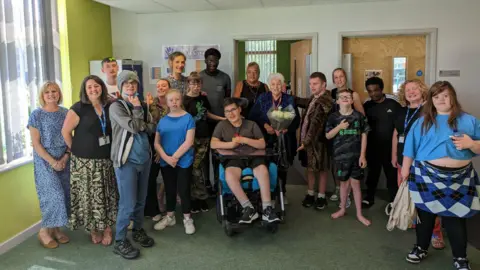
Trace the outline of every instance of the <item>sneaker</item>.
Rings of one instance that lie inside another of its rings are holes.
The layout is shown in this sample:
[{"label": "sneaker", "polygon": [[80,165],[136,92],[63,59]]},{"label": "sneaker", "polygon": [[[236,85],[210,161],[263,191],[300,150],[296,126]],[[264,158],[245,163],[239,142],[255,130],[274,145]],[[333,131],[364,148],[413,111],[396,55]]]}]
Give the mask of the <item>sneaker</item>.
[{"label": "sneaker", "polygon": [[155,216],[152,218],[152,221],[157,222],[161,220],[162,216],[163,215],[159,214]]},{"label": "sneaker", "polygon": [[209,206],[207,200],[201,200],[199,201],[200,209],[203,212],[209,212]]},{"label": "sneaker", "polygon": [[319,210],[323,210],[328,204],[327,200],[325,199],[327,198],[317,198],[314,204],[315,205],[315,209]]},{"label": "sneaker", "polygon": [[136,230],[132,230],[132,238],[135,242],[140,244],[143,247],[152,247],[154,244],[154,239],[148,236],[143,228],[142,229]]},{"label": "sneaker", "polygon": [[199,213],[200,211],[200,204],[199,200],[193,200],[192,198],[191,203],[191,213]]},{"label": "sneaker", "polygon": [[193,234],[195,233],[195,229],[194,222],[192,218],[187,218],[189,219],[184,219],[183,221],[185,229],[185,233],[189,235]]},{"label": "sneaker", "polygon": [[249,224],[251,223],[259,217],[257,211],[252,207],[245,207],[243,210],[242,215],[239,221],[240,224]]},{"label": "sneaker", "polygon": [[369,208],[373,206],[374,205],[374,201],[373,200],[365,199],[362,202],[362,208],[368,209]]},{"label": "sneaker", "polygon": [[416,264],[420,263],[423,259],[427,257],[428,253],[428,251],[421,249],[419,246],[415,245],[413,249],[406,257],[406,261],[410,263]]},{"label": "sneaker", "polygon": [[469,270],[471,269],[469,263],[468,259],[464,258],[454,258],[454,267],[458,270]]},{"label": "sneaker", "polygon": [[128,239],[126,239],[122,241],[115,241],[114,248],[113,252],[116,254],[121,256],[126,259],[133,259],[137,258],[140,254],[140,251],[136,248],[132,246]]},{"label": "sneaker", "polygon": [[312,206],[315,202],[315,197],[313,195],[309,195],[307,194],[302,202],[302,205],[307,208]]},{"label": "sneaker", "polygon": [[280,220],[280,219],[277,215],[274,210],[271,206],[269,206],[264,209],[262,217],[262,220],[268,222],[268,223],[279,222]]},{"label": "sneaker", "polygon": [[162,230],[166,228],[168,226],[173,226],[177,223],[176,222],[175,216],[169,217],[171,216],[165,215],[160,221],[154,225],[154,229],[157,230]]},{"label": "sneaker", "polygon": [[338,201],[339,199],[339,189],[338,186],[335,190],[335,191],[329,199],[331,200],[329,201]]}]

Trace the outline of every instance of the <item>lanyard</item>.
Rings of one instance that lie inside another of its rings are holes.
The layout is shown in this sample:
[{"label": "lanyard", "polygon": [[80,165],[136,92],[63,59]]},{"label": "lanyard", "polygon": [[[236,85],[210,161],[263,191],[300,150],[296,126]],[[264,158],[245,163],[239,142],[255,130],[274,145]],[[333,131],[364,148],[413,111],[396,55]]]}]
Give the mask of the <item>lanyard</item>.
[{"label": "lanyard", "polygon": [[282,94],[278,100],[278,102],[275,101],[273,97],[273,94],[272,96],[272,103],[274,108],[277,109],[279,109],[277,108],[281,105],[282,99]]},{"label": "lanyard", "polygon": [[408,106],[406,116],[404,123],[404,133],[406,133],[406,131],[407,127],[410,122],[414,117],[418,111],[421,107],[422,105],[420,104],[410,118],[409,117],[409,113],[410,109]]},{"label": "lanyard", "polygon": [[97,115],[100,121],[101,126],[102,130],[103,136],[106,137],[106,116],[103,105],[102,108],[102,117],[99,115],[98,114],[95,109],[95,112]]}]

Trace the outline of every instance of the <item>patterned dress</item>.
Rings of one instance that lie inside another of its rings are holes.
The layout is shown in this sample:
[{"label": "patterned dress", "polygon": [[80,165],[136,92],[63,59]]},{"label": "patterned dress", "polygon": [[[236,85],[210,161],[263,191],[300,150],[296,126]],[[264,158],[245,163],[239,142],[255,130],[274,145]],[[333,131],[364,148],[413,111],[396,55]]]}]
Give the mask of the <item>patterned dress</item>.
[{"label": "patterned dress", "polygon": [[184,95],[186,94],[188,90],[187,77],[180,75],[180,79],[178,80],[173,77],[174,76],[170,74],[167,78],[170,83],[171,89],[174,89],[178,90]]},{"label": "patterned dress", "polygon": [[[66,164],[65,169],[59,172],[54,170],[47,161],[41,158],[35,151],[33,155],[34,167],[34,173],[36,189],[40,204],[40,208],[42,216],[42,227],[49,228],[61,227],[67,225],[70,199],[69,179],[70,177],[69,164]],[[61,107],[55,112],[48,112],[39,108],[34,110],[31,114],[29,119],[28,126],[39,130],[41,144],[52,157],[58,160],[65,154],[67,147],[61,134],[61,131],[68,109]]]}]

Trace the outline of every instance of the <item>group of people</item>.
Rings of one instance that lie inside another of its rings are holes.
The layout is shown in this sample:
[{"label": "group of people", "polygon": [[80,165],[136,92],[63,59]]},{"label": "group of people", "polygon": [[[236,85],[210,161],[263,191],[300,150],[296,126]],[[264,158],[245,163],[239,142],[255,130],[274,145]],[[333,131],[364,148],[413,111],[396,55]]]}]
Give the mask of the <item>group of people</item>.
[{"label": "group of people", "polygon": [[[330,200],[340,200],[340,209],[330,216],[334,219],[342,217],[350,204],[350,191],[353,195],[358,220],[368,227],[371,222],[362,213],[362,208],[370,208],[375,202],[375,194],[382,167],[386,176],[390,202],[394,201],[400,182],[408,181],[412,199],[416,204],[420,221],[416,224],[417,242],[406,261],[417,263],[426,257],[430,242],[436,248],[444,248],[441,232],[442,222],[449,235],[456,269],[469,269],[466,253],[466,219],[480,210],[480,185],[470,160],[480,152],[480,121],[462,110],[452,84],[438,81],[429,89],[420,79],[409,80],[402,84],[397,97],[383,93],[384,85],[380,77],[369,78],[365,84],[369,97],[363,104],[358,93],[348,88],[346,73],[340,68],[334,70],[332,76],[336,89],[327,90],[327,77],[321,72],[311,73],[309,81],[312,97],[303,98],[285,93],[284,76],[277,73],[269,75],[267,84],[259,81],[260,68],[255,62],[247,65],[246,80],[237,83],[232,96],[230,76],[218,69],[221,52],[212,48],[205,52],[206,69],[183,77],[186,58],[181,52],[173,52],[169,58],[172,74],[157,82],[157,96],[148,93],[143,102],[138,97],[139,79],[134,72],[125,70],[119,74],[115,58],[105,58],[101,65],[107,79],[105,83],[97,76],[89,75],[82,82],[79,101],[68,110],[60,106],[63,97],[57,84],[47,81],[39,95],[41,107],[32,112],[28,123],[34,148],[35,180],[42,213],[42,228],[37,236],[44,247],[54,248],[69,241],[68,236],[59,229],[64,226],[74,229],[83,226],[91,235],[92,242],[109,245],[114,241],[114,252],[128,259],[137,258],[140,252],[127,238],[127,230],[131,227],[133,241],[144,247],[153,247],[154,241],[143,229],[144,216],[153,217],[155,231],[176,225],[175,206],[180,202],[186,234],[196,233],[192,213],[209,211],[207,200],[218,180],[218,161],[210,158],[210,149],[234,149],[247,146],[258,149],[281,147],[287,164],[279,167],[278,175],[283,185],[281,189],[286,193],[287,171],[297,154],[306,171],[307,193],[302,202],[303,206],[323,210],[328,204],[326,196],[328,174],[331,169],[339,183]],[[239,223],[250,223],[261,217],[266,222],[279,222],[272,202],[268,169],[263,158],[252,158],[248,160],[222,160],[227,184],[243,208]],[[255,209],[240,185],[241,171],[251,167],[261,189],[262,209]],[[295,117],[287,129],[276,130],[270,122],[267,112],[288,107],[294,107]],[[367,192],[362,200],[361,183],[366,178]],[[211,161],[215,170],[213,177],[209,175]],[[317,176],[319,180],[317,195],[314,190]],[[368,174],[363,173],[368,164]],[[114,237],[111,229],[116,226]]]}]

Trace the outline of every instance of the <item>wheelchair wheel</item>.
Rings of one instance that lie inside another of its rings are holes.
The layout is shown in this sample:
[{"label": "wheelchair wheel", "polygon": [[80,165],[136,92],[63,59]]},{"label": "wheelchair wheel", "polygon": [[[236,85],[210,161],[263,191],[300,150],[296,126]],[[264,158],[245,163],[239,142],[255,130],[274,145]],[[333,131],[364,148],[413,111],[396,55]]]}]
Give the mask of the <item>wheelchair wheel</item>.
[{"label": "wheelchair wheel", "polygon": [[219,223],[222,223],[222,215],[221,213],[222,211],[220,203],[220,196],[217,196],[216,201],[216,209],[217,219]]},{"label": "wheelchair wheel", "polygon": [[232,237],[235,233],[234,229],[232,227],[230,222],[228,221],[223,221],[222,224],[226,235],[230,237]]}]

